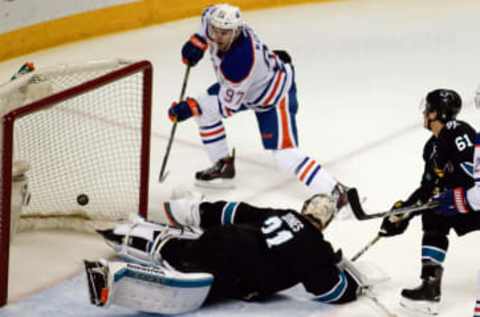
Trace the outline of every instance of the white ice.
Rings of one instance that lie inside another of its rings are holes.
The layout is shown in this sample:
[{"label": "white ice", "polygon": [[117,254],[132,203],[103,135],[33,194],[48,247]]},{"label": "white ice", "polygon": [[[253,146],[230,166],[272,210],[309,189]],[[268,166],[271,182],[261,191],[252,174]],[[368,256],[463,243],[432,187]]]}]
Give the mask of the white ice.
[{"label": "white ice", "polygon": [[[422,170],[421,150],[430,133],[421,127],[421,115],[418,104],[427,91],[444,86],[458,90],[464,98],[465,104],[461,117],[478,128],[480,115],[472,106],[473,93],[480,81],[479,55],[480,2],[468,0],[383,0],[354,0],[303,5],[247,12],[243,15],[271,48],[287,49],[293,57],[297,73],[300,108],[298,119],[301,149],[318,160],[343,183],[358,187],[361,194],[367,197],[366,206],[371,211],[387,210],[396,199],[405,198],[418,186]],[[31,60],[40,66],[66,62],[117,57],[152,60],[155,68],[155,84],[150,188],[153,199],[165,199],[176,185],[192,187],[193,173],[210,165],[201,146],[194,121],[179,125],[168,168],[171,174],[163,185],[158,184],[157,179],[171,125],[166,118],[166,108],[179,96],[184,67],[180,62],[179,50],[189,34],[198,28],[196,18],[70,44],[0,63],[0,78],[8,79],[24,61]],[[245,200],[258,205],[298,208],[311,193],[295,180],[282,175],[275,169],[268,152],[263,152],[253,113],[241,113],[227,121],[228,141],[237,151],[237,188],[229,191],[204,191],[209,199]],[[417,218],[403,236],[382,240],[364,255],[363,259],[380,265],[392,278],[377,289],[379,299],[399,316],[413,316],[398,306],[399,291],[404,287],[416,286],[419,281],[421,226]],[[330,306],[311,301],[301,286],[280,294],[266,303],[244,303],[235,301],[204,308],[187,316],[346,316],[351,317],[382,316],[367,299],[341,306]],[[477,272],[480,267],[478,252],[479,231],[459,239],[453,232],[450,237],[450,247],[445,263],[441,317],[473,316]],[[1,309],[0,316],[141,316],[137,312],[116,308],[104,310],[88,304],[86,285],[81,274],[51,288]],[[326,238],[347,255],[352,255],[376,235],[380,221],[360,221],[351,220],[335,221],[326,232]],[[189,95],[196,96],[215,80],[207,58],[192,70],[187,90]],[[87,251],[78,246],[79,255]]]}]

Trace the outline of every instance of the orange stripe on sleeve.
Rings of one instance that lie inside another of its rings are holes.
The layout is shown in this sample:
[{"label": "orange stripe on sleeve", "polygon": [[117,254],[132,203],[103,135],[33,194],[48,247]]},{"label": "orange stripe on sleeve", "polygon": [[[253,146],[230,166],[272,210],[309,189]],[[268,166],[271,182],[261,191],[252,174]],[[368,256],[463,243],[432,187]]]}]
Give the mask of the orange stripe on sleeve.
[{"label": "orange stripe on sleeve", "polygon": [[305,169],[301,176],[300,177],[300,181],[304,182],[303,181],[304,179],[308,173],[316,163],[316,161],[314,160],[312,160]]},{"label": "orange stripe on sleeve", "polygon": [[284,73],[280,72],[278,72],[277,75],[277,77],[275,81],[274,86],[268,97],[263,104],[264,106],[268,106],[271,100],[275,94],[277,90],[282,78],[284,77]]},{"label": "orange stripe on sleeve", "polygon": [[284,96],[280,102],[280,113],[282,129],[282,143],[281,148],[283,149],[290,148],[294,147],[290,133],[289,124],[287,115],[286,104],[286,99]]}]

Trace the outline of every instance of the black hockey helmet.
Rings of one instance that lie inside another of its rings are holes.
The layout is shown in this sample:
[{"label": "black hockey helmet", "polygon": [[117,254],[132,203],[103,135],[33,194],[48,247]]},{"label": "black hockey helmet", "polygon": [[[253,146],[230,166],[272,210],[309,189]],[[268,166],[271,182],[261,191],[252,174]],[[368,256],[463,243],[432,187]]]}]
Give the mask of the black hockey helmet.
[{"label": "black hockey helmet", "polygon": [[445,123],[456,118],[461,109],[462,105],[462,101],[460,95],[456,91],[448,89],[437,89],[428,93],[425,99],[425,110],[427,113],[432,112],[437,112],[437,119]]}]

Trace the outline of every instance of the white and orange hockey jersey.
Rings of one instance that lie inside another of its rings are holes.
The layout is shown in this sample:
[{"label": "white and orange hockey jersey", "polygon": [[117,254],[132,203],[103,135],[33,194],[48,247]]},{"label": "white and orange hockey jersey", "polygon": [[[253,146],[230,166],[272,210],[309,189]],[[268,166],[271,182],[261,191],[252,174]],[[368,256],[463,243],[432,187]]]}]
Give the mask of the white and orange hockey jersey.
[{"label": "white and orange hockey jersey", "polygon": [[229,112],[235,112],[240,110],[244,107],[260,111],[265,111],[276,105],[282,97],[287,93],[293,82],[293,70],[291,65],[283,63],[278,56],[269,50],[267,46],[260,40],[252,29],[246,25],[242,26],[240,34],[227,52],[219,51],[216,44],[211,40],[208,34],[208,22],[209,14],[216,6],[211,6],[204,11],[199,35],[207,39],[212,62],[220,88],[218,95],[220,107],[225,116],[229,116]]}]

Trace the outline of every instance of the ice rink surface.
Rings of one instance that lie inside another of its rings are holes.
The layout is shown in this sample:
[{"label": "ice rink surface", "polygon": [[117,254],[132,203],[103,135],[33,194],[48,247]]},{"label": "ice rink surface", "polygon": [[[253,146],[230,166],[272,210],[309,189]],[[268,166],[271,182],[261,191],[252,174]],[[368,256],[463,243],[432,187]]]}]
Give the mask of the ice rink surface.
[{"label": "ice rink surface", "polygon": [[[362,195],[367,197],[366,207],[373,212],[388,209],[397,199],[405,199],[419,184],[423,166],[421,151],[430,134],[422,128],[419,101],[430,90],[443,87],[455,89],[463,95],[465,107],[460,117],[480,129],[480,111],[475,111],[472,104],[473,93],[480,82],[479,56],[480,2],[468,0],[384,0],[351,0],[245,12],[244,17],[271,49],[287,49],[293,57],[296,69],[300,108],[297,117],[301,149],[319,161],[338,179],[348,185],[357,187]],[[179,52],[182,44],[198,26],[198,17],[59,47],[0,63],[0,78],[7,80],[24,61],[31,60],[39,66],[116,57],[151,60],[155,69],[154,109],[151,162],[151,201],[167,198],[175,186],[192,187],[194,172],[210,165],[204,152],[193,121],[179,124],[168,168],[170,173],[166,182],[160,185],[157,180],[171,125],[167,120],[166,109],[179,95],[185,67],[180,62]],[[226,121],[229,144],[237,151],[237,170],[236,189],[227,191],[203,191],[209,199],[245,200],[258,205],[300,208],[303,201],[312,194],[295,180],[281,174],[275,168],[269,153],[263,151],[253,112],[243,112]],[[403,236],[382,240],[363,256],[363,260],[371,261],[384,269],[392,279],[378,287],[376,291],[380,300],[399,316],[416,316],[401,309],[398,304],[400,290],[404,287],[416,286],[419,281],[421,232],[420,219],[415,219]],[[273,316],[360,317],[383,316],[367,299],[341,306],[328,306],[312,301],[300,285],[263,303],[246,303],[233,301],[204,308],[187,316]],[[475,232],[460,239],[452,232],[446,260],[440,317],[473,316],[477,274],[480,269],[478,247],[480,233]],[[136,312],[114,307],[105,311],[88,304],[85,279],[82,274],[0,310],[0,316],[142,316]],[[375,220],[361,222],[348,219],[334,221],[326,232],[326,237],[337,248],[342,248],[345,254],[351,256],[376,235],[380,222]],[[194,97],[215,81],[210,62],[207,58],[191,71],[187,94]]]}]

